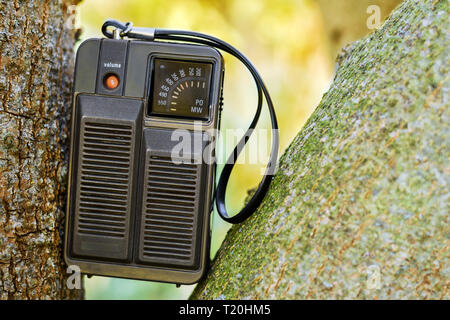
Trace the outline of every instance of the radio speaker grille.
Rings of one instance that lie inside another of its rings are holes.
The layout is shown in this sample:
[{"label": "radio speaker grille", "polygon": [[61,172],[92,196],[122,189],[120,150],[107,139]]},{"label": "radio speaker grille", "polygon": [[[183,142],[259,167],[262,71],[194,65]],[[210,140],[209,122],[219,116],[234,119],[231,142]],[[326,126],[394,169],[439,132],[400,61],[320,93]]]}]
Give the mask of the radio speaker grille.
[{"label": "radio speaker grille", "polygon": [[78,233],[121,238],[125,237],[126,227],[126,221],[129,192],[128,182],[130,178],[130,170],[132,130],[132,126],[113,124],[104,124],[87,122],[84,127],[83,138],[80,179]]},{"label": "radio speaker grille", "polygon": [[77,256],[125,261],[132,259],[130,241],[134,236],[134,216],[136,197],[136,177],[137,159],[135,153],[140,143],[140,135],[135,134],[141,129],[142,109],[142,101],[133,99],[109,97],[99,97],[84,94],[77,97],[76,116],[74,120],[77,124],[74,134],[74,149],[72,155],[71,189],[70,196],[70,213],[72,253]]},{"label": "radio speaker grille", "polygon": [[140,258],[145,261],[170,263],[186,265],[193,263],[195,240],[196,213],[198,209],[198,197],[201,165],[189,163],[174,163],[170,157],[148,156],[146,160],[146,179],[145,183],[141,235],[141,253]]}]

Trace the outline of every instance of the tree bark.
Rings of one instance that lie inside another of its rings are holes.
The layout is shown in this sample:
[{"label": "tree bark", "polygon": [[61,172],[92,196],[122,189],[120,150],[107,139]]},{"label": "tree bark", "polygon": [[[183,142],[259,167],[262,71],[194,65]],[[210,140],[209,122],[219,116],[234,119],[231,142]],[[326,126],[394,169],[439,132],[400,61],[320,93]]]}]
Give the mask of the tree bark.
[{"label": "tree bark", "polygon": [[214,260],[207,276],[196,288],[191,299],[290,299],[294,298],[329,299],[448,299],[449,260],[448,195],[450,146],[448,95],[449,53],[448,28],[449,5],[447,0],[422,1],[405,0],[380,29],[348,48],[338,60],[339,67],[332,85],[311,117],[280,159],[279,170],[263,203],[254,215],[244,223],[232,227]]},{"label": "tree bark", "polygon": [[69,6],[79,1],[53,0],[40,1],[36,0],[20,1],[1,0],[0,5],[0,209],[0,299],[59,299],[80,298],[83,290],[69,290],[66,284],[67,275],[62,255],[62,230],[64,214],[68,156],[68,121],[70,105],[73,64],[74,31],[67,22],[70,17]]}]

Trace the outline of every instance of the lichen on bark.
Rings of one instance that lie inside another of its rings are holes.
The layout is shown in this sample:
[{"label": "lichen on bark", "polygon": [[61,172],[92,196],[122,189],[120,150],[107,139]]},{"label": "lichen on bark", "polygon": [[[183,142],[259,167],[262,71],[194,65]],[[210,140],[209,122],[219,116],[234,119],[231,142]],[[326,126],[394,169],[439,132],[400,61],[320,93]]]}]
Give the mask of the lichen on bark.
[{"label": "lichen on bark", "polygon": [[305,299],[400,299],[449,298],[449,269],[448,195],[450,146],[448,90],[449,59],[449,4],[448,0],[434,1],[405,0],[393,13],[381,28],[347,48],[338,61],[339,66],[332,85],[311,117],[280,159],[279,170],[263,203],[251,218],[230,230],[206,277],[194,290],[192,299]]},{"label": "lichen on bark", "polygon": [[61,228],[64,216],[67,163],[68,123],[73,64],[74,31],[67,22],[69,16],[68,7],[78,1],[47,0],[43,1],[11,1],[1,0],[0,5],[0,299],[48,299],[81,298],[82,290],[69,290],[66,285],[66,268],[62,256]]}]

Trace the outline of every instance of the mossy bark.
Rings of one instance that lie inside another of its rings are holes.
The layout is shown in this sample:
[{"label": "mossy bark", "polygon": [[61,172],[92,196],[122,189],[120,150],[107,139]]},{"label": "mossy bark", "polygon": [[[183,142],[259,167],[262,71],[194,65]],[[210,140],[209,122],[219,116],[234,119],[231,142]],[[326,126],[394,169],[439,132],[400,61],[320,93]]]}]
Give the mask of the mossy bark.
[{"label": "mossy bark", "polygon": [[67,165],[68,122],[73,66],[73,49],[75,32],[67,21],[70,17],[69,6],[79,1],[52,0],[40,1],[36,0],[22,1],[0,0],[0,299],[52,299],[81,298],[82,290],[69,290],[66,285],[67,274],[62,255],[62,240],[61,228],[63,223]]},{"label": "mossy bark", "polygon": [[191,299],[305,299],[399,299],[448,298],[449,260],[449,210],[448,195],[450,146],[448,90],[449,58],[449,2],[445,0],[405,0],[380,29],[349,47],[338,60],[339,66],[333,84],[305,126],[281,157],[279,170],[263,203],[251,218],[230,230],[206,277],[196,288]]}]

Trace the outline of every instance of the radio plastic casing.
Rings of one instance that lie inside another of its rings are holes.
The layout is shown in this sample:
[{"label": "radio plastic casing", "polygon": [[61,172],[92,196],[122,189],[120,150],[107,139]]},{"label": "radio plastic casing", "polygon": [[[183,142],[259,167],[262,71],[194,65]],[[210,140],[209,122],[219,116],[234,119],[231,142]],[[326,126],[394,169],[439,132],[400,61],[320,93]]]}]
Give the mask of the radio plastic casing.
[{"label": "radio plastic casing", "polygon": [[[224,67],[223,59],[219,52],[211,47],[187,44],[107,39],[89,39],[81,44],[77,53],[73,94],[71,140],[65,236],[64,257],[68,265],[79,265],[81,273],[184,284],[196,283],[204,274],[209,262],[211,204],[214,185],[215,165],[203,162],[203,153],[209,143],[209,158],[214,156],[214,140],[207,131],[219,127]],[[148,112],[152,91],[152,66],[155,58],[212,63],[212,76],[209,93],[209,117],[200,121],[195,119],[152,115]],[[189,132],[192,141],[203,141],[199,144],[194,143],[188,156],[176,160],[197,160],[197,163],[173,163],[170,152],[178,142],[170,139],[175,129],[183,129]],[[115,90],[105,88],[103,78],[110,73],[117,74],[121,82]]]}]

